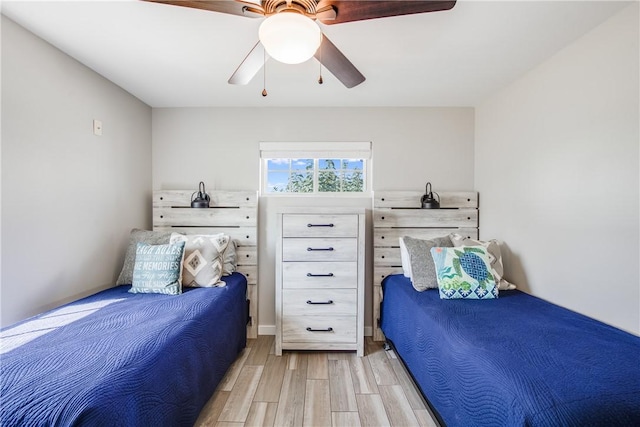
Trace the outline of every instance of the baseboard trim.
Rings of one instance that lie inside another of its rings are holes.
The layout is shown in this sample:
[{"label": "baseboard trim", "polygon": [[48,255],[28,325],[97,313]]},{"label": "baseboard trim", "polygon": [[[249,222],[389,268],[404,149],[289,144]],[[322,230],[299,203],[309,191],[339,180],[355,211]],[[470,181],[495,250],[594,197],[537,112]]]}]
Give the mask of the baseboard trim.
[{"label": "baseboard trim", "polygon": [[[276,330],[275,325],[259,325],[258,328],[258,335],[275,335]],[[367,336],[372,336],[373,334],[373,328],[370,326],[365,326],[364,329],[364,335]]]},{"label": "baseboard trim", "polygon": [[276,334],[276,330],[275,325],[259,325],[258,328],[258,335],[274,335]]}]

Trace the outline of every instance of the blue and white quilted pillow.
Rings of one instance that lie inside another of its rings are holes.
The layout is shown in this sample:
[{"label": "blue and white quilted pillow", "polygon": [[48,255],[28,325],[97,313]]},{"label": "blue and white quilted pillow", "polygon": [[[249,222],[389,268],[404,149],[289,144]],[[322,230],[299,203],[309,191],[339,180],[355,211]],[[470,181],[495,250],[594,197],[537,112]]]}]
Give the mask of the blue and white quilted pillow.
[{"label": "blue and white quilted pillow", "polygon": [[436,268],[439,293],[441,299],[491,299],[498,298],[498,288],[494,277],[491,272],[490,258],[485,247],[481,246],[463,246],[454,248],[442,247],[431,248],[431,252]]}]

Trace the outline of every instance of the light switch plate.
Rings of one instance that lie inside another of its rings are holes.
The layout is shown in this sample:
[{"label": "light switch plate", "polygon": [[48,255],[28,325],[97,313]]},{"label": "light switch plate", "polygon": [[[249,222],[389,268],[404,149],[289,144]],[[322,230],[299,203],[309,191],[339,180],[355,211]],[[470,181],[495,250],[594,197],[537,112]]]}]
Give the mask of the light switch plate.
[{"label": "light switch plate", "polygon": [[98,136],[102,136],[102,122],[99,120],[93,120],[93,131],[94,135]]}]

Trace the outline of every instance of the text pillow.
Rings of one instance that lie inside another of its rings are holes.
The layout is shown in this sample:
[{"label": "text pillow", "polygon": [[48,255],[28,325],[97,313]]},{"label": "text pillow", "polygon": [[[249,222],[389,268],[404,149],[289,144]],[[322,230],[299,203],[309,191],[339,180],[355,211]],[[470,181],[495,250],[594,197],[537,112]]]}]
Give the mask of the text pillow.
[{"label": "text pillow", "polygon": [[137,229],[133,228],[130,233],[129,243],[126,252],[122,268],[118,278],[116,281],[116,285],[128,285],[132,284],[133,273],[137,247],[137,242],[156,245],[169,243],[171,232],[163,231],[154,231]]},{"label": "text pillow", "polygon": [[431,252],[437,273],[438,287],[441,299],[493,299],[498,297],[498,288],[491,272],[489,257],[486,249],[482,246],[466,246],[453,248],[439,247],[432,248]]},{"label": "text pillow", "polygon": [[158,245],[153,245],[142,243],[137,243],[132,282],[132,286],[129,292],[134,293],[158,293],[163,294],[176,295],[181,293],[182,262],[184,254],[184,242],[179,242],[174,244]]}]

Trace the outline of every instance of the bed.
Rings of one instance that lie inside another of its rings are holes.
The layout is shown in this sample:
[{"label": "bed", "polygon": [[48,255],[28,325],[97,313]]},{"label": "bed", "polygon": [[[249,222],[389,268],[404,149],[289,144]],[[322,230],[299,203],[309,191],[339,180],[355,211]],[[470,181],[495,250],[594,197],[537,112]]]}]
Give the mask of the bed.
[{"label": "bed", "polygon": [[131,285],[116,286],[5,328],[1,331],[0,350],[1,373],[0,378],[0,426],[50,425],[148,425],[191,426],[225,374],[245,346],[247,337],[258,333],[254,321],[257,317],[257,195],[253,192],[211,192],[212,209],[188,209],[191,191],[156,191],[154,195],[154,230],[161,232],[174,231],[189,234],[227,233],[237,244],[237,271],[222,277],[225,286],[186,288],[179,296],[150,293],[130,293]]},{"label": "bed", "polygon": [[498,299],[484,301],[440,300],[438,290],[415,291],[409,279],[400,274],[388,276],[383,282],[384,296],[381,327],[384,333],[443,422],[449,426],[640,426],[640,338],[517,290],[501,291]]},{"label": "bed", "polygon": [[444,193],[445,209],[429,210],[416,208],[419,192],[376,192],[374,204],[374,266],[379,294],[374,296],[380,305],[373,307],[379,329],[376,338],[390,342],[441,423],[450,426],[619,426],[640,425],[640,338],[517,290],[501,290],[497,299],[483,301],[441,300],[437,288],[417,293],[408,277],[404,278],[397,238],[406,235],[429,239],[454,232],[477,239],[477,195],[465,193]]},{"label": "bed", "polygon": [[117,286],[22,322],[3,331],[0,425],[6,426],[71,425],[102,425],[107,426],[162,425],[183,426],[192,425],[217,385],[246,343],[246,280],[239,272],[225,278],[226,287],[186,289],[180,296],[129,293],[127,285]]}]

